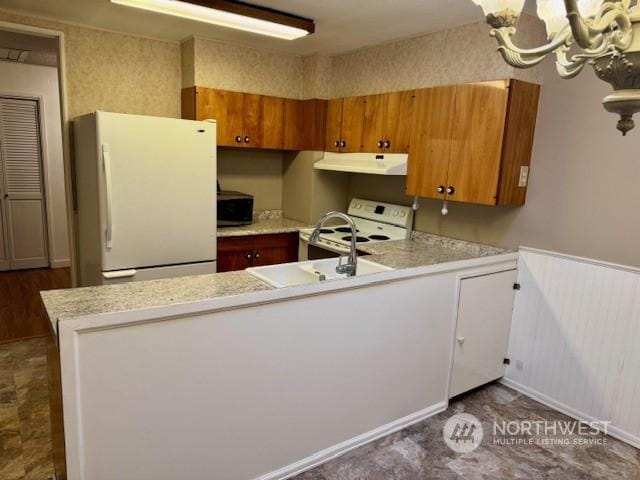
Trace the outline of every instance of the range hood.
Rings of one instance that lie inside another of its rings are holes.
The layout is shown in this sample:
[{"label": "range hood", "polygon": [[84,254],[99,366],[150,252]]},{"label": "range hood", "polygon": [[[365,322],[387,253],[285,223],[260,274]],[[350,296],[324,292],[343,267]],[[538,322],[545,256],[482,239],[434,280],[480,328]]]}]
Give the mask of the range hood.
[{"label": "range hood", "polygon": [[358,153],[341,153],[325,152],[323,158],[318,161],[314,164],[314,168],[324,170],[383,175],[407,175],[407,168],[408,154]]}]

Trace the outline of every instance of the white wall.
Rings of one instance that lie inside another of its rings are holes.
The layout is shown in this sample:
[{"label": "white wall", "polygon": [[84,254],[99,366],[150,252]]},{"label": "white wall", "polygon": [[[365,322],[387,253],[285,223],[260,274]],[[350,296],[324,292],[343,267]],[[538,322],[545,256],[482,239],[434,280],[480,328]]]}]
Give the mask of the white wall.
[{"label": "white wall", "polygon": [[63,154],[59,95],[58,72],[56,68],[51,67],[0,62],[0,94],[28,96],[41,98],[41,114],[44,121],[43,137],[45,190],[47,209],[47,220],[50,260],[52,267],[69,266],[69,247],[64,178]]},{"label": "white wall", "polygon": [[520,255],[518,280],[522,287],[516,295],[511,331],[509,351],[510,365],[507,370],[505,382],[547,404],[580,419],[612,422],[610,433],[640,448],[640,410],[637,405],[640,385],[640,351],[637,347],[640,340],[640,270],[544,252],[522,251]]}]

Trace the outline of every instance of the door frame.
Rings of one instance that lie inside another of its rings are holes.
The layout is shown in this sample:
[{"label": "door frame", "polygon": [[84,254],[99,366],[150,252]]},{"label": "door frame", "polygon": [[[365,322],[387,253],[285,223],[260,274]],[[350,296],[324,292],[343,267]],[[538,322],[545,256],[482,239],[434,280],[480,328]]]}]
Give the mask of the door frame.
[{"label": "door frame", "polygon": [[[61,121],[65,192],[71,272],[71,286],[77,286],[77,256],[75,230],[75,219],[73,203],[73,189],[70,147],[71,143],[67,95],[66,64],[65,41],[65,33],[59,30],[43,28],[30,25],[0,21],[0,29],[30,35],[56,39],[58,43],[58,75]],[[49,246],[51,246],[50,227],[47,221]],[[50,262],[51,266],[57,266],[51,259],[52,252],[49,247]],[[13,93],[23,97],[28,97],[33,95],[20,95],[18,91]],[[45,194],[45,205],[49,202]],[[40,104],[40,115],[42,111],[42,104]],[[44,117],[41,115],[41,126]],[[45,130],[41,129],[41,136]],[[46,174],[45,176],[45,191],[46,187]]]},{"label": "door frame", "polygon": [[[43,216],[44,227],[46,232],[45,239],[45,247],[48,266],[43,268],[51,267],[55,264],[52,255],[53,229],[50,214],[50,196],[51,189],[48,182],[48,159],[45,144],[46,135],[45,130],[45,125],[43,112],[45,111],[44,102],[44,97],[40,95],[11,93],[0,90],[0,98],[30,101],[34,101],[37,106],[39,137],[39,142],[41,175],[43,202],[44,209]],[[6,207],[6,202],[4,202],[5,210],[3,213],[3,220],[5,239],[5,244],[10,241],[12,240],[8,237],[9,229],[7,222],[9,216]],[[9,270],[12,270],[11,265],[11,259],[9,259]],[[8,247],[5,245],[5,250],[8,254]],[[0,157],[3,155],[0,151]]]}]

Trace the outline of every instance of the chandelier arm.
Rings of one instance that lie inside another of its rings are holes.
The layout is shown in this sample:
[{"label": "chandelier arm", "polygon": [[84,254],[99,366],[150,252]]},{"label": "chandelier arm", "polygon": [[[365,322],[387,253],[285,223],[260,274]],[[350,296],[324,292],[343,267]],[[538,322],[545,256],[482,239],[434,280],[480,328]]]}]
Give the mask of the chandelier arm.
[{"label": "chandelier arm", "polygon": [[[581,16],[576,0],[564,0],[570,26],[576,43],[583,49],[589,49],[596,48],[606,41],[604,37],[612,37],[618,49],[626,49],[632,43],[632,23],[629,14],[630,0],[617,1],[604,3],[596,15],[587,19]],[[612,32],[612,25],[617,25],[617,31]],[[605,35],[607,31],[611,35]]]},{"label": "chandelier arm", "polygon": [[591,48],[593,45],[594,39],[589,27],[580,13],[577,0],[564,0],[567,16],[574,39],[579,46],[584,49]]},{"label": "chandelier arm", "polygon": [[587,60],[587,57],[581,56],[573,56],[569,57],[568,54],[570,47],[561,47],[555,51],[556,59],[556,68],[559,75],[564,79],[570,79],[576,77],[583,70]]},{"label": "chandelier arm", "polygon": [[540,63],[548,54],[553,52],[559,48],[571,44],[571,33],[568,27],[564,29],[552,40],[545,45],[530,49],[524,49],[516,46],[513,42],[511,37],[516,31],[514,27],[503,27],[491,29],[490,35],[496,38],[499,45],[498,50],[509,64],[517,68],[530,68]]},{"label": "chandelier arm", "polygon": [[[601,35],[608,31],[610,35],[605,35],[611,38],[612,43],[620,50],[624,50],[630,46],[632,39],[632,22],[628,10],[623,10],[624,6],[619,3],[615,3],[607,2],[593,20],[589,28],[593,35]],[[610,29],[614,23],[618,28],[615,30]]]}]

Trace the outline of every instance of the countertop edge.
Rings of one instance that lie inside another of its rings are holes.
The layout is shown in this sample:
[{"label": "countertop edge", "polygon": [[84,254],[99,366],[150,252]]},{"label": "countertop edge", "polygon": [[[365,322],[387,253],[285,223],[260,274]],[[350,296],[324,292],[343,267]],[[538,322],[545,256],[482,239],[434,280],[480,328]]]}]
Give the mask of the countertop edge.
[{"label": "countertop edge", "polygon": [[59,336],[63,333],[81,332],[88,329],[98,329],[115,327],[135,323],[154,321],[160,321],[190,314],[212,312],[311,296],[337,291],[354,289],[409,278],[486,267],[498,267],[502,265],[506,270],[517,267],[518,252],[507,252],[501,254],[409,268],[405,268],[347,279],[333,280],[315,284],[281,288],[271,288],[257,291],[226,295],[204,299],[172,304],[100,313],[80,315],[69,317],[50,318],[51,323],[57,326],[56,332]]}]

